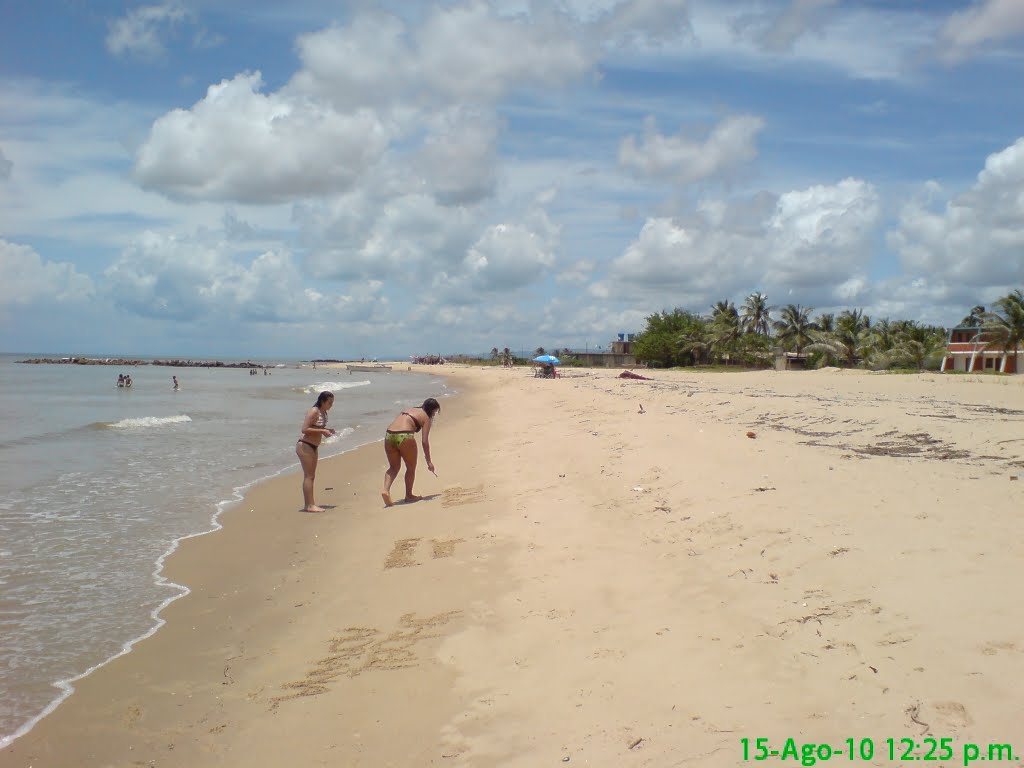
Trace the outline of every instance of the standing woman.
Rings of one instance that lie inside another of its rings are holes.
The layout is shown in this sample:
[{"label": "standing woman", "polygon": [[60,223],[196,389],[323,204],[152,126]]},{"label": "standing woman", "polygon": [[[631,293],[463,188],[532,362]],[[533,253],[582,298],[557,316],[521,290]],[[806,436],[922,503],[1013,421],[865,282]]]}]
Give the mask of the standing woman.
[{"label": "standing woman", "polygon": [[429,434],[433,417],[441,410],[437,399],[429,398],[419,407],[414,407],[400,413],[387,429],[384,441],[385,450],[389,466],[385,473],[382,497],[386,506],[390,507],[394,503],[390,494],[391,487],[398,474],[401,463],[405,463],[405,485],[406,493],[404,501],[413,502],[423,497],[413,495],[413,488],[418,455],[415,437],[416,433],[422,431],[422,446],[428,470],[434,472],[429,443]]},{"label": "standing woman", "polygon": [[296,453],[300,461],[304,474],[302,486],[305,512],[321,512],[326,511],[314,503],[314,484],[318,458],[318,448],[323,438],[335,434],[335,430],[327,427],[328,413],[334,402],[334,394],[328,391],[323,391],[319,395],[315,405],[309,410],[302,424],[301,435],[296,445]]}]

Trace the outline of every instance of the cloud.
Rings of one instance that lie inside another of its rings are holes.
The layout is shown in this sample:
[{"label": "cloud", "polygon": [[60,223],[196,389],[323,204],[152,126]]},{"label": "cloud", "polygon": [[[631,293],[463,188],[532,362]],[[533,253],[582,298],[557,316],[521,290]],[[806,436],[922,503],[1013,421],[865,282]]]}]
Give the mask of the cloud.
[{"label": "cloud", "polygon": [[462,255],[461,261],[445,265],[433,273],[432,293],[435,298],[453,305],[483,305],[492,301],[494,295],[511,296],[520,290],[541,280],[555,264],[560,243],[560,228],[551,221],[546,211],[538,205],[534,205],[519,221],[509,221],[487,226]]},{"label": "cloud", "polygon": [[164,38],[175,26],[191,19],[190,13],[181,5],[173,1],[157,5],[143,6],[131,10],[124,16],[109,22],[106,42],[107,49],[114,56],[128,56],[144,59],[155,59],[161,57],[165,52]]},{"label": "cloud", "polygon": [[205,97],[187,110],[177,109],[157,119],[136,156],[135,176],[144,187],[180,199],[272,203],[349,192],[370,172],[389,174],[402,164],[420,175],[406,178],[409,189],[426,188],[445,205],[473,203],[492,194],[496,184],[496,147],[500,126],[494,101],[514,88],[556,86],[576,80],[594,65],[561,16],[501,17],[480,1],[433,9],[415,29],[399,18],[381,13],[357,14],[347,26],[336,26],[300,37],[297,44],[302,67],[286,86],[274,92],[263,93],[260,73],[244,73],[210,87]]},{"label": "cloud", "polygon": [[615,5],[600,18],[591,23],[593,29],[604,43],[645,45],[652,46],[679,39],[693,41],[694,35],[688,12],[688,0],[626,0]]},{"label": "cloud", "polygon": [[91,278],[77,271],[75,265],[67,262],[44,261],[32,248],[0,239],[0,306],[17,305],[23,306],[41,302],[51,303],[81,301],[91,298],[94,288]]},{"label": "cloud", "polygon": [[472,103],[492,103],[513,88],[562,85],[577,79],[593,68],[594,59],[575,36],[567,18],[553,15],[502,17],[481,1],[433,8],[415,29],[396,16],[382,13],[359,13],[347,26],[335,26],[299,37],[297,48],[303,66],[290,83],[288,88],[325,98],[341,110],[368,105],[383,107],[407,99],[404,109],[415,112],[417,105]]},{"label": "cloud", "polygon": [[873,80],[909,80],[915,76],[914,58],[922,49],[933,44],[939,27],[935,14],[921,9],[924,4],[890,3],[792,2],[782,11],[779,0],[768,3],[745,3],[746,7],[759,8],[753,12],[735,12],[736,3],[712,2],[695,4],[690,13],[697,40],[695,44],[674,49],[672,53],[682,61],[696,61],[743,69],[806,72],[810,67],[821,73],[839,72],[855,78]]},{"label": "cloud", "polygon": [[767,222],[767,235],[771,247],[764,282],[796,288],[814,288],[823,284],[838,287],[838,283],[867,268],[880,215],[880,204],[878,194],[872,185],[861,180],[848,178],[833,186],[817,185],[804,190],[789,192],[780,196],[774,214]]},{"label": "cloud", "polygon": [[558,243],[558,230],[543,211],[537,210],[526,224],[500,224],[489,227],[467,253],[464,264],[471,285],[476,289],[488,292],[514,290],[525,286],[537,280],[555,261],[554,251]]},{"label": "cloud", "polygon": [[669,136],[659,135],[653,116],[644,121],[644,135],[641,143],[632,135],[625,138],[619,147],[619,164],[640,176],[668,179],[685,184],[717,176],[756,158],[757,150],[754,141],[764,125],[763,119],[749,115],[741,115],[726,118],[715,127],[705,141],[689,139],[680,134]]},{"label": "cloud", "polygon": [[274,203],[349,189],[369,166],[379,158],[387,144],[386,127],[367,109],[345,114],[308,101],[294,100],[278,94],[261,95],[261,74],[251,72],[209,87],[205,98],[188,110],[175,110],[158,119],[137,154],[134,172],[141,186],[179,198],[229,200],[252,203]]},{"label": "cloud", "polygon": [[803,303],[827,303],[852,287],[867,272],[880,216],[879,196],[871,184],[855,179],[846,179],[833,186],[816,186],[775,196],[761,194],[745,201],[705,204],[692,216],[649,218],[634,241],[611,263],[607,280],[595,285],[592,294],[605,297],[624,292],[645,300],[661,300],[700,308],[723,296],[734,296],[758,288],[770,291],[798,290]]},{"label": "cloud", "polygon": [[2,148],[0,148],[0,180],[6,180],[10,178],[13,167],[13,162],[8,159],[4,153]]},{"label": "cloud", "polygon": [[480,231],[479,214],[460,206],[446,208],[426,193],[402,194],[386,189],[377,194],[367,187],[349,194],[303,204],[296,207],[296,221],[309,254],[305,266],[311,274],[320,279],[348,279],[431,280],[435,272],[455,269]]},{"label": "cloud", "polygon": [[471,2],[459,6],[435,9],[416,33],[417,49],[417,68],[425,83],[433,90],[450,98],[473,100],[493,100],[511,88],[520,85],[538,84],[557,86],[577,79],[590,70],[593,62],[574,38],[564,19],[550,14],[540,14],[537,19],[524,16],[509,18],[498,17],[482,2]]},{"label": "cloud", "polygon": [[815,31],[820,32],[828,16],[827,11],[838,4],[838,0],[791,0],[787,8],[781,12],[763,12],[742,14],[734,19],[733,27],[737,35],[751,39],[763,50],[774,53],[788,52],[792,50],[796,41],[809,32]]},{"label": "cloud", "polygon": [[941,188],[935,184],[927,185],[921,195],[905,204],[900,214],[898,227],[887,234],[889,246],[898,253],[906,273],[927,277],[932,283],[945,283],[976,290],[1024,285],[1024,157],[1024,136],[1008,147],[989,156],[971,188],[942,202],[934,200],[941,195]]},{"label": "cloud", "polygon": [[104,273],[106,292],[118,306],[140,316],[175,321],[200,323],[215,318],[273,323],[301,324],[329,310],[335,318],[338,313],[367,318],[372,316],[380,297],[364,292],[358,299],[351,296],[334,296],[307,287],[289,252],[279,249],[261,253],[247,263],[234,255],[224,243],[169,236],[149,231],[138,238]]},{"label": "cloud", "polygon": [[426,136],[415,160],[415,166],[425,180],[435,198],[443,205],[462,205],[474,203],[493,195],[497,182],[497,147],[498,123],[493,113],[475,111],[462,108],[453,108],[429,119]]},{"label": "cloud", "polygon": [[946,22],[939,35],[939,44],[942,48],[941,57],[948,62],[953,63],[959,62],[967,58],[977,49],[986,43],[995,43],[1024,34],[1024,4],[1017,0],[976,0],[969,8],[952,14]]}]

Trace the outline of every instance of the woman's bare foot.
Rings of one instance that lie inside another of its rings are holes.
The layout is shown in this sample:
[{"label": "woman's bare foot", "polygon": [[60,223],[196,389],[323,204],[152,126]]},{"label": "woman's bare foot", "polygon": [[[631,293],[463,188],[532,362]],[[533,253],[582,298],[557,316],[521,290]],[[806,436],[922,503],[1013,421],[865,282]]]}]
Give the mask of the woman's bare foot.
[{"label": "woman's bare foot", "polygon": [[391,507],[394,503],[389,493],[382,491],[381,495],[383,500],[386,507]]},{"label": "woman's bare foot", "polygon": [[409,503],[421,500],[423,497],[418,495],[408,494],[403,500],[404,502]]},{"label": "woman's bare foot", "polygon": [[315,505],[312,505],[306,508],[302,511],[309,513],[321,513],[326,511],[325,509]]}]

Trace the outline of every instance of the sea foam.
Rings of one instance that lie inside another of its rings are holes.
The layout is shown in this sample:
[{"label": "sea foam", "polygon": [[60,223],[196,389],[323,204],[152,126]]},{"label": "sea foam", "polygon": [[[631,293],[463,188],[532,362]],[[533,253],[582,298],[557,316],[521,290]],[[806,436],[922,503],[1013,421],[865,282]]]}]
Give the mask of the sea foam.
[{"label": "sea foam", "polygon": [[106,425],[112,428],[122,429],[139,428],[149,428],[181,423],[191,422],[193,420],[187,415],[178,415],[166,417],[144,417],[128,418]]},{"label": "sea foam", "polygon": [[307,394],[314,394],[323,391],[328,391],[335,392],[346,389],[351,388],[371,385],[370,380],[365,381],[347,382],[337,382],[327,381],[305,387],[301,390]]}]

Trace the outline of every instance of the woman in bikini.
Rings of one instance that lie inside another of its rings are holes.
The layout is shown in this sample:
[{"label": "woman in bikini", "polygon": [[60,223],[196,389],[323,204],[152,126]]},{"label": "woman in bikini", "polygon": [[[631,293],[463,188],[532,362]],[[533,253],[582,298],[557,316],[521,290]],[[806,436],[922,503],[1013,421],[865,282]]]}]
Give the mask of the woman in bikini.
[{"label": "woman in bikini", "polygon": [[302,486],[305,512],[321,512],[326,511],[314,503],[314,484],[318,458],[318,448],[323,438],[335,434],[335,430],[327,427],[328,412],[334,404],[334,394],[328,391],[323,391],[319,395],[315,405],[309,410],[302,424],[301,435],[296,444],[296,452],[304,473]]},{"label": "woman in bikini", "polygon": [[387,429],[384,441],[385,450],[389,465],[385,473],[382,497],[386,506],[390,507],[394,503],[390,494],[391,487],[398,474],[401,463],[405,463],[405,483],[406,493],[404,501],[413,502],[422,498],[413,494],[413,488],[418,455],[415,434],[422,431],[422,446],[428,470],[434,473],[434,466],[431,460],[429,441],[429,434],[433,417],[441,410],[437,399],[429,398],[419,407],[411,408],[400,413]]}]

